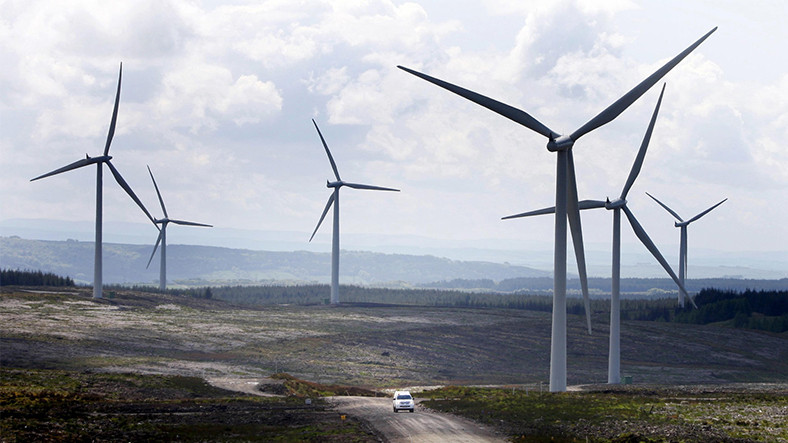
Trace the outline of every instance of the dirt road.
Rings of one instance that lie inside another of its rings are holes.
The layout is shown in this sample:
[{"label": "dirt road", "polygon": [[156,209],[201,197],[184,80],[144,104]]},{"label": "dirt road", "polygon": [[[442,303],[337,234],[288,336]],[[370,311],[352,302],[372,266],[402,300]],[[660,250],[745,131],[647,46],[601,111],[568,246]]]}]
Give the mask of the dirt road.
[{"label": "dirt road", "polygon": [[[353,397],[326,397],[328,402],[334,405],[339,413],[354,417],[366,423],[377,431],[380,436],[393,443],[414,441],[427,442],[501,442],[505,441],[490,430],[474,422],[455,416],[433,412],[417,404],[415,413],[393,412],[391,398]],[[261,379],[225,377],[217,377],[206,379],[213,386],[254,395],[271,395],[262,393],[258,388]],[[274,383],[279,381],[267,379],[267,381]]]},{"label": "dirt road", "polygon": [[388,441],[393,443],[404,442],[482,442],[504,442],[503,438],[497,436],[490,430],[474,422],[455,416],[432,412],[418,405],[414,413],[405,412],[393,413],[390,398],[352,397],[332,397],[327,399],[336,406],[337,411],[357,418],[364,421],[377,430]]}]

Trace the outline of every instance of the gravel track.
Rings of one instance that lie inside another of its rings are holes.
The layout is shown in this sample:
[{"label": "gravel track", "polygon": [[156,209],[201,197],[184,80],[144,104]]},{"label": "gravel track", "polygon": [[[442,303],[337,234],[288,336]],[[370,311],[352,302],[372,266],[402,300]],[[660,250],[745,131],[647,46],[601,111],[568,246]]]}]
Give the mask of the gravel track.
[{"label": "gravel track", "polygon": [[361,420],[377,430],[387,441],[395,443],[415,441],[429,443],[455,442],[459,443],[484,442],[505,442],[503,438],[487,428],[463,418],[447,414],[438,413],[418,405],[414,413],[403,412],[393,413],[390,398],[356,397],[331,397],[326,400],[334,405],[338,411]]}]

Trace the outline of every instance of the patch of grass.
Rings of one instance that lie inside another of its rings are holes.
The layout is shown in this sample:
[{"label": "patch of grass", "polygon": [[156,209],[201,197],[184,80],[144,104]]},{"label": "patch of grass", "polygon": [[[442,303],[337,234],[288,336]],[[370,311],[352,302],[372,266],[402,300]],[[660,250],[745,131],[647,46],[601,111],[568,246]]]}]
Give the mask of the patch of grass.
[{"label": "patch of grass", "polygon": [[352,420],[341,421],[337,420],[333,423],[318,425],[313,424],[299,425],[280,424],[276,425],[257,423],[240,424],[232,426],[222,423],[207,423],[185,424],[161,427],[160,430],[171,436],[183,441],[205,441],[205,436],[209,434],[214,441],[286,442],[365,442],[370,441],[368,436],[358,421]]},{"label": "patch of grass", "polygon": [[622,390],[607,390],[588,392],[545,393],[483,388],[450,386],[445,388],[424,392],[419,396],[430,399],[422,403],[427,407],[464,416],[502,429],[516,441],[622,441],[731,441],[737,438],[771,441],[788,441],[788,418],[784,412],[788,407],[788,398],[780,393],[768,394],[730,393],[705,395],[688,398],[686,392],[636,390],[629,392]]},{"label": "patch of grass", "polygon": [[250,397],[213,387],[196,377],[80,372],[56,370],[35,370],[0,368],[0,439],[4,441],[341,441],[377,441],[357,420],[340,420],[336,413],[324,410],[324,404],[318,399],[308,406],[298,397]]},{"label": "patch of grass", "polygon": [[781,394],[746,393],[748,394],[723,394],[704,396],[700,398],[678,399],[672,402],[666,403],[664,413],[680,417],[688,422],[703,426],[710,426],[722,429],[731,437],[761,441],[777,441],[788,442],[788,396]]}]

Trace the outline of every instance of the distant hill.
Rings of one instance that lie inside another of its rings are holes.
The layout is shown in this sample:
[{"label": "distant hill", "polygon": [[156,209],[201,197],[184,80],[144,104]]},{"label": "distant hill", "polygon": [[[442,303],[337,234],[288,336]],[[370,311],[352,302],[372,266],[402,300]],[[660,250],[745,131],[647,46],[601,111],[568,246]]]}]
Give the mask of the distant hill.
[{"label": "distant hill", "polygon": [[[459,279],[427,283],[420,286],[426,288],[462,290],[507,293],[552,294],[553,282],[552,277],[509,278],[497,282],[490,279],[473,280]],[[788,290],[788,279],[699,278],[686,280],[685,284],[686,288],[691,294],[706,288],[737,291],[756,290],[774,291],[783,290]],[[676,286],[671,278],[622,278],[620,284],[621,293],[628,298],[637,298],[667,295],[676,291]],[[609,298],[611,287],[611,279],[591,277],[588,281],[589,290],[591,298]],[[570,295],[579,296],[581,289],[579,279],[570,277],[567,282],[567,288]]]},{"label": "distant hill", "polygon": [[[177,245],[168,245],[167,275],[169,282],[188,284],[240,284],[270,281],[285,282],[328,282],[330,278],[330,257],[329,253],[264,251],[204,246]],[[490,279],[497,281],[515,278],[548,277],[550,273],[526,267],[478,261],[457,261],[439,257],[350,251],[342,251],[340,262],[340,279],[343,284],[359,284],[370,285],[400,282],[404,286],[459,279],[475,280]],[[49,241],[31,240],[13,237],[0,237],[0,268],[39,270],[73,278],[78,283],[91,283],[93,275],[93,242],[75,241]],[[144,268],[152,251],[151,245],[105,243],[103,247],[105,284],[152,284],[158,281],[159,269],[159,257],[158,253],[148,269]]]},{"label": "distant hill", "polygon": [[[369,251],[379,253],[442,257],[458,261],[505,263],[551,272],[554,258],[552,238],[526,242],[513,239],[490,238],[468,239],[459,241],[413,235],[392,235],[384,233],[366,234],[342,232],[342,247],[349,251]],[[217,226],[210,229],[180,229],[170,237],[171,243],[211,246],[222,248],[291,252],[304,250],[318,253],[330,251],[330,233],[324,233],[308,243],[309,231],[249,230]],[[771,279],[788,278],[788,250],[784,242],[776,241],[772,251],[757,251],[692,248],[689,272],[690,278]],[[53,241],[66,241],[70,239],[93,244],[95,226],[93,220],[71,221],[40,219],[0,219],[0,237],[15,237]],[[158,232],[148,223],[104,220],[104,244],[114,243],[152,246]],[[666,274],[649,252],[638,243],[627,245],[626,240],[622,246],[621,277],[646,278],[663,278]],[[610,277],[610,241],[595,242],[586,238],[585,249],[589,277]],[[660,248],[673,267],[677,266],[678,236],[675,243],[659,244]],[[477,279],[472,275],[444,275],[436,280]],[[570,273],[576,274],[574,255],[570,253],[568,259]]]}]

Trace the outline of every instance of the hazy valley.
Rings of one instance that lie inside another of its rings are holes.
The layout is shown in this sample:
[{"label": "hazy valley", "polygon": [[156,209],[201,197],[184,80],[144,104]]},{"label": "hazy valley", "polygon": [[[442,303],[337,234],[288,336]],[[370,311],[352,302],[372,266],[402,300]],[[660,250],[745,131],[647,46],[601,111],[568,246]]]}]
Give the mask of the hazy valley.
[{"label": "hazy valley", "polygon": [[[511,292],[522,291],[544,293],[552,289],[551,273],[523,266],[481,261],[460,261],[428,255],[391,254],[360,251],[342,251],[340,273],[341,284],[365,285],[408,288],[413,287]],[[224,285],[325,283],[329,280],[330,254],[304,251],[263,251],[206,246],[169,245],[167,270],[169,287]],[[0,237],[0,266],[7,269],[40,270],[70,277],[80,284],[89,284],[92,279],[93,265],[93,243],[73,240],[67,241],[29,240],[17,237]],[[104,243],[104,284],[132,284],[155,285],[159,277],[158,254],[146,270],[152,247],[148,245]],[[687,281],[688,289],[694,292],[706,287],[737,289],[788,289],[788,279],[695,278]],[[675,291],[675,285],[670,278],[622,278],[623,292],[644,294],[653,289],[659,295],[665,291]],[[610,290],[610,278],[598,277],[589,279],[592,296],[605,298]],[[578,279],[571,278],[567,286],[576,293],[579,289]]]}]

